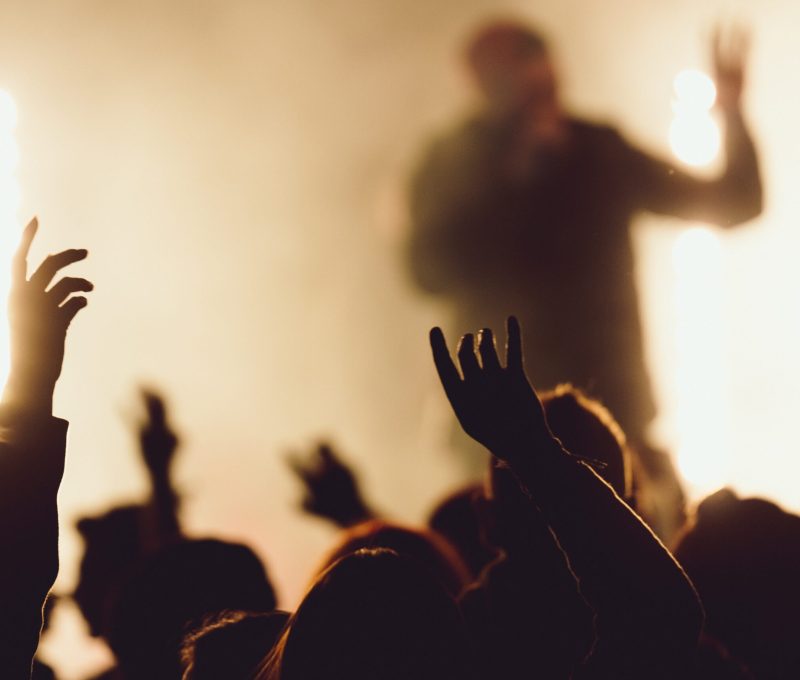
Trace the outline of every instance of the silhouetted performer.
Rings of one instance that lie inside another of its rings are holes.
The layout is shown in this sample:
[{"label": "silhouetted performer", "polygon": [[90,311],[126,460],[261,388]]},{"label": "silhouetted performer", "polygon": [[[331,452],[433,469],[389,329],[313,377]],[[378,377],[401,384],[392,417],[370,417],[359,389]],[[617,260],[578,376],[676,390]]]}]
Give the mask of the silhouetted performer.
[{"label": "silhouetted performer", "polygon": [[644,358],[629,225],[637,212],[646,211],[730,227],[757,216],[763,203],[756,153],[741,113],[745,38],[734,34],[724,50],[716,37],[713,54],[719,106],[725,122],[725,168],[716,180],[697,179],[630,145],[616,129],[571,117],[560,105],[556,75],[544,39],[525,25],[500,21],[481,28],[467,45],[466,61],[482,98],[483,108],[431,145],[412,181],[410,255],[415,281],[425,290],[445,297],[455,305],[457,329],[499,327],[510,312],[535,330],[527,354],[536,358],[534,380],[544,388],[568,381],[603,400],[633,443],[641,442],[655,409]]}]

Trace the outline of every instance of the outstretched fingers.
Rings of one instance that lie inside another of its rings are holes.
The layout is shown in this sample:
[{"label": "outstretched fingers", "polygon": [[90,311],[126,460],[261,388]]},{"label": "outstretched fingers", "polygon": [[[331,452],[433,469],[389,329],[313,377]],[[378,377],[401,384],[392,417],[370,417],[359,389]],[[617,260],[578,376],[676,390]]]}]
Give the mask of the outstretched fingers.
[{"label": "outstretched fingers", "polygon": [[88,279],[73,277],[64,277],[55,284],[47,293],[56,305],[61,305],[70,295],[80,292],[89,292],[93,290],[93,285]]},{"label": "outstretched fingers", "polygon": [[87,306],[88,302],[87,298],[80,296],[72,297],[63,304],[59,309],[63,317],[64,322],[68,326],[80,310]]},{"label": "outstretched fingers", "polygon": [[523,361],[521,331],[519,322],[514,315],[507,318],[506,367],[512,371],[524,371]]},{"label": "outstretched fingers", "polygon": [[59,270],[71,264],[85,259],[88,255],[88,251],[84,249],[69,249],[47,257],[30,278],[30,283],[42,289],[46,288]]},{"label": "outstretched fingers", "polygon": [[440,327],[434,327],[430,332],[429,338],[434,362],[441,382],[448,399],[452,402],[457,396],[459,388],[462,382],[461,377],[450,355],[443,332]]},{"label": "outstretched fingers", "polygon": [[316,449],[316,455],[321,465],[328,467],[332,467],[339,464],[339,461],[330,444],[326,442],[320,442]]},{"label": "outstretched fingers", "polygon": [[490,372],[496,372],[502,369],[497,353],[493,331],[488,328],[484,328],[479,334],[478,349],[480,356],[483,369]]},{"label": "outstretched fingers", "polygon": [[313,471],[302,455],[299,452],[292,450],[285,455],[285,461],[288,466],[296,476],[306,483],[314,477]]},{"label": "outstretched fingers", "polygon": [[481,374],[481,370],[475,350],[475,339],[473,334],[465,334],[461,339],[458,347],[457,354],[462,373],[466,381],[479,378]]}]

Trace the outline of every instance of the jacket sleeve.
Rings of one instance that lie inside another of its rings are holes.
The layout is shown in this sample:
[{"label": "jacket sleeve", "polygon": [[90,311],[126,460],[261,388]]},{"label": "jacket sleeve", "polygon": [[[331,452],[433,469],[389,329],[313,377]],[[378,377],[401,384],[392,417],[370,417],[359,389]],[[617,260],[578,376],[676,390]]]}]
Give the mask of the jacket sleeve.
[{"label": "jacket sleeve", "polygon": [[626,175],[628,186],[637,208],[684,219],[700,221],[723,227],[732,227],[758,216],[763,209],[763,190],[756,149],[741,113],[737,111],[728,114],[725,119],[725,166],[720,175],[712,179],[698,178],[676,168],[671,164],[640,151],[623,142],[627,148]]},{"label": "jacket sleeve", "polygon": [[0,407],[0,548],[2,552],[0,565],[0,676],[13,680],[29,677],[41,630],[43,604],[58,572],[58,523],[56,497],[64,469],[67,422],[56,418],[22,413],[10,413],[7,408]]}]

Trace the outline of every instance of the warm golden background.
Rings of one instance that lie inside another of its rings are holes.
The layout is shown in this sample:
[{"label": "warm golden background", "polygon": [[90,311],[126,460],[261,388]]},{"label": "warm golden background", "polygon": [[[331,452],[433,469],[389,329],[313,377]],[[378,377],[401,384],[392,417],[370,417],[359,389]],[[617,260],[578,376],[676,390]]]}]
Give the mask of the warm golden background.
[{"label": "warm golden background", "polygon": [[[283,463],[286,450],[329,435],[360,468],[372,502],[394,517],[415,521],[465,473],[444,445],[448,423],[427,355],[426,330],[447,312],[411,290],[401,261],[403,178],[426,138],[469,105],[469,92],[455,58],[460,41],[475,22],[502,7],[537,22],[553,38],[567,99],[577,112],[618,123],[631,139],[667,155],[673,79],[683,68],[708,68],[709,32],[717,19],[744,19],[755,33],[746,107],[761,149],[768,208],[760,220],[733,233],[686,232],[691,226],[646,219],[635,229],[650,357],[662,411],[655,434],[677,453],[697,495],[726,482],[746,493],[766,494],[800,510],[798,422],[800,407],[800,192],[797,188],[800,142],[800,51],[796,39],[800,5],[792,0],[751,3],[716,0],[569,0],[496,3],[490,0],[6,0],[0,8],[0,86],[17,102],[19,163],[14,173],[21,189],[18,223],[37,213],[42,224],[34,257],[69,246],[89,247],[91,259],[81,268],[98,286],[70,334],[66,367],[57,394],[57,413],[72,421],[62,495],[62,592],[72,588],[80,548],[73,519],[140,496],[145,488],[131,429],[137,413],[136,386],[145,382],[165,389],[185,438],[177,471],[189,530],[250,541],[268,562],[287,609],[293,605],[332,533],[295,511],[299,491]],[[102,648],[88,643],[69,608],[62,609],[45,651],[66,680],[78,679],[104,659]],[[18,231],[6,220],[0,241],[6,263]]]}]

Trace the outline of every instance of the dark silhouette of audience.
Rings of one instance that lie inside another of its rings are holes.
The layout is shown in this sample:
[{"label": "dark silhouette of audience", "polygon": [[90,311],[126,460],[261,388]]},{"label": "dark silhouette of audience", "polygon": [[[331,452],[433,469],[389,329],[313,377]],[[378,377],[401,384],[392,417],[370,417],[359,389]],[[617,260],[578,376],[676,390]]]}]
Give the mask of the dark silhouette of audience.
[{"label": "dark silhouette of audience", "polygon": [[696,586],[706,609],[706,631],[711,638],[721,643],[760,680],[797,678],[800,668],[800,620],[797,615],[800,604],[800,517],[786,512],[773,503],[759,498],[739,499],[731,490],[722,490],[708,497],[699,505],[694,522],[678,541],[675,552]]},{"label": "dark silhouette of audience", "polygon": [[448,542],[444,537],[429,529],[414,529],[378,520],[371,520],[355,526],[344,532],[339,543],[325,560],[325,568],[342,558],[361,549],[374,549],[383,548],[392,550],[412,560],[421,567],[427,569],[430,573],[452,597],[457,597],[471,580],[471,575],[455,547]]},{"label": "dark silhouette of audience", "polygon": [[[117,662],[103,677],[124,680],[153,679],[258,678],[279,680],[337,678],[382,680],[500,678],[790,678],[799,669],[796,572],[800,564],[800,520],[768,502],[721,492],[703,502],[675,550],[687,573],[637,514],[634,476],[624,434],[608,409],[567,384],[539,397],[526,378],[520,324],[512,317],[508,321],[505,361],[501,363],[490,328],[462,338],[454,362],[439,328],[430,333],[434,362],[446,394],[463,429],[489,452],[486,482],[451,492],[432,512],[428,527],[405,526],[378,518],[365,501],[355,475],[329,445],[321,445],[308,462],[295,457],[291,464],[306,488],[305,512],[327,519],[341,534],[295,613],[276,611],[277,598],[262,562],[247,546],[210,539],[187,539],[178,520],[179,496],[169,477],[178,443],[164,399],[151,390],[142,393],[146,415],[137,432],[150,482],[150,495],[142,504],[120,506],[77,524],[87,546],[74,596],[93,632],[107,640]],[[54,677],[40,662],[32,669],[45,599],[57,572],[57,521],[55,497],[63,468],[66,424],[51,416],[53,388],[60,372],[66,330],[92,284],[69,276],[48,288],[59,269],[86,256],[77,249],[51,256],[28,278],[25,257],[38,224],[30,223],[16,257],[9,317],[12,329],[12,370],[0,410],[5,513],[0,528],[8,549],[1,598],[6,614],[0,656],[5,678]]]},{"label": "dark silhouette of audience", "polygon": [[170,680],[182,678],[181,652],[185,635],[202,624],[205,618],[226,610],[239,610],[258,613],[269,613],[275,609],[276,600],[273,588],[258,557],[247,546],[214,540],[184,540],[165,547],[140,562],[119,588],[111,607],[108,642],[117,660],[119,677],[128,680],[143,678]]},{"label": "dark silhouette of audience", "polygon": [[236,611],[226,611],[204,621],[203,626],[185,636],[181,657],[185,668],[183,680],[217,680],[222,677],[231,680],[251,680],[260,666],[264,656],[277,642],[289,618],[289,613],[278,611],[259,613]]},{"label": "dark silhouette of audience", "polygon": [[448,495],[432,510],[427,522],[429,527],[447,540],[458,552],[463,562],[470,572],[472,580],[476,579],[484,568],[498,556],[498,547],[485,539],[479,514],[481,502],[484,496],[484,484],[476,483],[455,491]]},{"label": "dark silhouette of audience", "polygon": [[150,484],[150,495],[146,503],[117,506],[98,516],[81,518],[76,525],[85,545],[84,555],[80,565],[79,579],[73,598],[87,622],[91,636],[107,637],[111,602],[130,569],[152,552],[182,538],[178,515],[179,497],[171,482],[170,471],[179,440],[168,421],[166,402],[152,390],[142,390],[142,396],[146,415],[137,432],[142,460],[147,471]]},{"label": "dark silhouette of audience", "polygon": [[260,678],[287,680],[320,680],[332,678],[347,678],[351,680],[404,680],[410,678],[425,680],[469,680],[475,677],[471,648],[456,603],[432,574],[413,560],[387,549],[367,550],[363,549],[339,559],[319,576],[289,621],[281,639],[265,660]]}]

